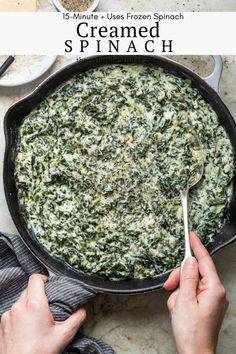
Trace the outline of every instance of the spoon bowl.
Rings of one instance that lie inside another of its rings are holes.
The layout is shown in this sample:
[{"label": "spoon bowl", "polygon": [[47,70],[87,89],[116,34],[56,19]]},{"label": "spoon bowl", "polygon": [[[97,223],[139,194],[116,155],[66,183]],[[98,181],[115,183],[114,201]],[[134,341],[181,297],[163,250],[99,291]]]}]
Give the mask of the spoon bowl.
[{"label": "spoon bowl", "polygon": [[188,218],[189,210],[189,190],[197,184],[202,178],[204,171],[204,162],[203,151],[198,137],[196,133],[194,132],[193,131],[194,143],[193,153],[198,162],[198,173],[194,176],[193,177],[186,186],[186,187],[180,190],[180,194],[183,214],[184,226],[185,248],[184,260],[183,261],[181,265],[181,270],[183,266],[186,259],[192,256],[192,255],[189,236],[189,216]]}]

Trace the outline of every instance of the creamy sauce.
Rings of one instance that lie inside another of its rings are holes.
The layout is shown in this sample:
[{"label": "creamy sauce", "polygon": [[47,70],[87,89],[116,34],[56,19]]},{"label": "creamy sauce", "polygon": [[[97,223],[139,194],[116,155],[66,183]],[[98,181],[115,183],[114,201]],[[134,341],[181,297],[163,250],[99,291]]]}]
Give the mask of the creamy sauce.
[{"label": "creamy sauce", "polygon": [[20,130],[20,139],[16,154],[15,169],[19,201],[29,228],[49,251],[75,268],[88,273],[112,279],[153,277],[180,264],[183,253],[183,225],[179,193],[172,185],[176,184],[175,175],[169,166],[174,166],[174,171],[187,171],[185,165],[189,167],[189,179],[195,171],[197,161],[196,156],[188,151],[192,127],[200,139],[204,157],[205,166],[203,178],[190,192],[190,211],[191,229],[197,230],[206,245],[221,225],[231,194],[231,183],[234,168],[232,147],[226,134],[212,108],[191,85],[190,81],[180,78],[161,69],[142,66],[111,65],[88,71],[74,77],[54,91],[26,117]]}]

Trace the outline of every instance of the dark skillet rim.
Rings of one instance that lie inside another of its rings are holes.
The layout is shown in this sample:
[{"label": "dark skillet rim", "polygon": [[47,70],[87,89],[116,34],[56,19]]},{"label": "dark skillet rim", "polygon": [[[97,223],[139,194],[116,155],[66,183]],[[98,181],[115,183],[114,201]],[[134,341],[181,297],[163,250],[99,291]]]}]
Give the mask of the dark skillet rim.
[{"label": "dark skillet rim", "polygon": [[[36,240],[32,233],[28,230],[18,207],[13,174],[14,168],[14,150],[18,128],[21,124],[22,118],[18,124],[16,115],[23,110],[26,113],[20,113],[21,116],[26,116],[33,107],[40,101],[39,96],[43,99],[49,91],[54,88],[49,88],[54,81],[60,81],[60,83],[66,81],[76,73],[72,74],[73,69],[79,72],[85,71],[92,67],[114,63],[126,64],[137,63],[150,65],[153,64],[162,67],[178,76],[188,78],[193,82],[193,86],[197,88],[218,114],[220,122],[227,132],[236,153],[236,125],[233,118],[228,109],[221,99],[216,91],[212,88],[198,75],[184,66],[180,64],[163,57],[153,56],[144,56],[140,55],[130,56],[116,55],[118,56],[100,56],[90,57],[82,59],[78,62],[74,62],[59,70],[41,83],[32,93],[9,108],[4,119],[4,128],[6,143],[3,174],[5,195],[10,213],[18,231],[22,239],[33,254],[50,270],[58,274],[66,275],[76,279],[84,286],[97,292],[116,294],[135,294],[148,292],[162,288],[165,281],[170,273],[169,271],[154,278],[136,279],[132,279],[117,281],[112,281],[88,275],[75,270],[47,252],[45,248]],[[236,215],[236,182],[234,177],[233,186],[233,196],[223,224],[220,230],[218,230],[214,239],[207,247],[211,256],[236,240],[236,220],[233,220],[233,215]],[[58,82],[55,87],[59,86]]]}]

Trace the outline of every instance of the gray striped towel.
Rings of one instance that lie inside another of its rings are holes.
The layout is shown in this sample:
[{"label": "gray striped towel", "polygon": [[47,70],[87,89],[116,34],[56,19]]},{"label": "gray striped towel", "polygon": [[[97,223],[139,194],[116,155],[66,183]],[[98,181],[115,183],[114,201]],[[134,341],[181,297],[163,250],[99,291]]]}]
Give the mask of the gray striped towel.
[{"label": "gray striped towel", "polygon": [[[20,294],[27,286],[29,276],[34,273],[38,273],[48,275],[47,269],[32,255],[19,236],[8,235],[0,233],[0,316],[6,311],[10,309],[14,302],[18,299]],[[45,289],[51,311],[55,320],[64,320],[70,316],[77,307],[86,303],[94,298],[95,294],[91,291],[84,288],[75,280],[61,276],[50,276],[48,281],[45,285]],[[115,354],[112,348],[100,341],[86,336],[79,332],[64,353],[65,354]]]}]

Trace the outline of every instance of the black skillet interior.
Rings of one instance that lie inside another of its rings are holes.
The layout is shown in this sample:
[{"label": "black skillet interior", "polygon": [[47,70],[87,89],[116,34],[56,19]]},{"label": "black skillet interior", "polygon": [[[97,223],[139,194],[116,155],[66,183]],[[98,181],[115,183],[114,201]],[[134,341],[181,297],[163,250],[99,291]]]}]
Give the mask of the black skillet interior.
[{"label": "black skillet interior", "polygon": [[[169,273],[162,274],[152,279],[135,279],[116,281],[112,281],[88,275],[73,269],[66,264],[51,255],[47,251],[37,240],[27,227],[20,210],[17,199],[17,192],[14,177],[14,161],[15,149],[18,137],[18,131],[21,124],[26,115],[45,98],[49,91],[54,89],[63,82],[71,78],[74,74],[83,72],[95,67],[106,64],[138,64],[153,65],[158,67],[162,67],[181,77],[190,79],[195,87],[199,90],[202,95],[211,105],[218,115],[219,119],[229,136],[236,152],[236,125],[230,113],[215,91],[203,80],[197,75],[183,66],[162,57],[150,56],[118,56],[108,56],[90,57],[74,63],[64,68],[53,75],[39,86],[31,95],[11,107],[6,114],[4,123],[6,140],[6,146],[4,164],[4,183],[5,193],[9,209],[15,224],[22,238],[34,255],[51,270],[57,273],[69,276],[78,280],[86,286],[96,291],[117,294],[130,294],[146,292],[156,289],[161,288]],[[233,195],[231,203],[223,224],[216,234],[213,241],[208,246],[208,250],[212,254],[235,240],[236,236],[236,185],[234,179],[233,186]]]}]

